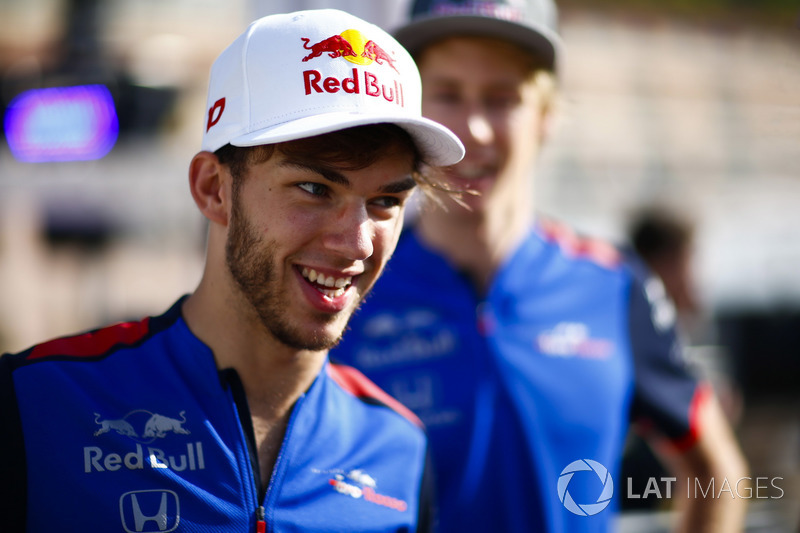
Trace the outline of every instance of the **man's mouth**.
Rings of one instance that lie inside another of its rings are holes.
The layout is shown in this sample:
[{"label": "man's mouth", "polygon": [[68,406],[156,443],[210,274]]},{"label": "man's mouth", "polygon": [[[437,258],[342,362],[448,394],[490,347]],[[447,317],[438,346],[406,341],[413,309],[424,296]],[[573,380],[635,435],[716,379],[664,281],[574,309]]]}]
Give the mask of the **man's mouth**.
[{"label": "man's mouth", "polygon": [[319,273],[313,269],[307,267],[303,267],[301,273],[303,277],[309,281],[316,290],[331,299],[336,298],[343,295],[352,282],[352,276],[336,278],[332,276],[327,276],[323,273]]}]

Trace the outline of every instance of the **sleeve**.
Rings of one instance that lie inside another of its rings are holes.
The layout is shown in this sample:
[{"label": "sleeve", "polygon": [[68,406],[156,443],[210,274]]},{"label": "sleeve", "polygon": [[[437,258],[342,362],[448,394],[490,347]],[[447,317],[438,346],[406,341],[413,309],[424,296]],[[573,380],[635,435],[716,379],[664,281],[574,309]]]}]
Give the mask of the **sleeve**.
[{"label": "sleeve", "polygon": [[629,298],[629,331],[634,367],[634,395],[631,412],[632,419],[643,432],[655,431],[680,449],[687,449],[694,444],[699,433],[698,418],[699,407],[708,397],[711,389],[698,379],[685,359],[683,349],[676,330],[676,312],[660,280],[651,274],[643,267],[633,268],[634,273]]},{"label": "sleeve", "polygon": [[21,532],[25,530],[25,519],[27,511],[27,483],[25,453],[21,422],[14,387],[12,375],[14,356],[6,354],[0,357],[0,436],[0,459],[0,514],[3,531],[14,532]]}]

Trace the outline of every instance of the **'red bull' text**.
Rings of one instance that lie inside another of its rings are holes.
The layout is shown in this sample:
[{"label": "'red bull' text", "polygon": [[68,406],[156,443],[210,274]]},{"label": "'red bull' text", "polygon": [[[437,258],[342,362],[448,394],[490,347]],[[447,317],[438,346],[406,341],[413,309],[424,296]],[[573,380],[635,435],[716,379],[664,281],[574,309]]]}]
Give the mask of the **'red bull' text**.
[{"label": "'red bull' text", "polygon": [[375,74],[367,71],[363,71],[363,79],[359,77],[358,69],[352,68],[352,77],[337,78],[333,77],[324,77],[318,70],[307,70],[303,72],[305,94],[310,95],[314,93],[335,93],[341,91],[352,94],[361,94],[363,87],[363,94],[374,97],[381,97],[404,108],[403,85],[396,80],[390,85],[386,85],[380,82]]},{"label": "'red bull' text", "polygon": [[124,468],[130,470],[137,470],[146,468],[159,469],[168,469],[176,471],[191,470],[205,470],[205,461],[203,452],[202,443],[198,442],[186,444],[186,454],[169,455],[159,448],[149,447],[143,448],[140,444],[136,444],[135,450],[123,455],[116,453],[104,453],[102,449],[94,446],[84,447],[84,471],[88,473],[95,472],[114,471]]}]

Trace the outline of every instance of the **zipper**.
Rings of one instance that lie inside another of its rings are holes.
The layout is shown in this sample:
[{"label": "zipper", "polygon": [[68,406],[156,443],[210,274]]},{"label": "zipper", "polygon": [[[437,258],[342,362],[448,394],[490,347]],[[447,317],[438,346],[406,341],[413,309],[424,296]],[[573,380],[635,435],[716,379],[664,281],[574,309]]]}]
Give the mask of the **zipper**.
[{"label": "zipper", "polygon": [[275,462],[269,484],[266,488],[262,489],[262,480],[256,446],[254,430],[245,391],[238,373],[233,369],[226,369],[221,372],[223,380],[228,383],[238,412],[240,425],[244,433],[251,469],[254,491],[257,496],[255,513],[256,521],[256,533],[267,533],[266,507],[260,503],[265,502],[268,495],[285,467],[283,459],[286,447],[295,419],[306,394],[300,395],[292,409],[279,452]]},{"label": "zipper", "polygon": [[256,510],[256,533],[266,533],[265,508],[261,505],[259,505]]},{"label": "zipper", "polygon": [[266,533],[265,507],[261,505],[266,495],[266,490],[261,489],[262,483],[258,458],[255,442],[255,435],[246,395],[238,373],[231,368],[220,371],[222,379],[229,385],[233,400],[238,412],[240,426],[244,434],[248,453],[257,506],[255,510],[256,520],[256,533]]},{"label": "zipper", "polygon": [[[300,395],[295,402],[289,417],[284,434],[280,449],[276,458],[271,475],[269,483],[262,495],[262,501],[266,502],[268,497],[273,493],[273,487],[280,482],[287,467],[288,460],[286,459],[288,443],[290,439],[293,426],[304,401],[308,394],[307,392]],[[264,519],[264,526],[266,529],[266,516]],[[265,533],[260,528],[257,533]],[[265,508],[261,505],[260,509],[265,512]],[[324,372],[324,368],[320,372]]]}]

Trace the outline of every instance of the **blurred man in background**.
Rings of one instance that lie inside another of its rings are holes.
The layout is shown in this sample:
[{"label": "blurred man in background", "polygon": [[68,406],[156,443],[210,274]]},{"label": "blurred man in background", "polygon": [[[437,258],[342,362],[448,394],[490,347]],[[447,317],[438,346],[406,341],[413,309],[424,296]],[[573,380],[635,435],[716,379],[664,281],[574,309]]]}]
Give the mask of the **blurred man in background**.
[{"label": "blurred man in background", "polygon": [[[706,319],[698,295],[698,289],[695,278],[695,224],[686,216],[679,213],[676,209],[663,206],[648,206],[638,211],[629,223],[628,238],[632,250],[644,263],[654,276],[663,283],[663,290],[673,306],[677,324],[677,331],[690,351],[690,358],[696,366],[713,384],[724,411],[732,423],[738,421],[742,408],[742,397],[734,378],[729,355],[716,343],[714,328]],[[662,290],[655,283],[652,290]]]},{"label": "blurred man in background", "polygon": [[[198,208],[209,222],[205,270],[197,289],[162,315],[48,342],[0,359],[0,521],[3,531],[173,531],[282,531],[424,531],[430,522],[426,472],[427,440],[415,417],[351,368],[328,363],[328,350],[337,343],[349,318],[381,272],[399,237],[406,201],[416,185],[421,164],[453,164],[464,152],[455,134],[420,115],[421,87],[411,56],[382,29],[341,11],[323,10],[278,15],[257,20],[219,56],[211,70],[202,149],[190,162],[189,189]],[[367,43],[386,54],[382,61],[362,55]]]},{"label": "blurred man in background", "polygon": [[684,329],[691,329],[690,321],[696,315],[700,308],[697,297],[693,269],[694,241],[694,228],[691,223],[665,208],[649,208],[637,213],[631,222],[628,232],[630,243],[634,251],[645,263],[652,272],[662,280],[665,290],[674,304],[679,319]]},{"label": "blurred man in background", "polygon": [[[677,331],[684,345],[684,349],[695,371],[712,385],[723,412],[731,425],[738,423],[743,407],[743,397],[732,374],[732,363],[724,349],[713,342],[713,329],[704,319],[694,276],[695,256],[695,224],[686,216],[667,206],[644,206],[630,220],[627,234],[631,253],[640,259],[658,281],[651,281],[651,291],[663,291],[673,306],[665,305],[665,312],[674,313]],[[633,488],[631,494],[640,495],[647,489],[648,479],[670,475],[647,445],[637,434],[631,434],[626,445],[623,473]],[[654,499],[628,498],[623,505],[628,508],[666,508],[668,502],[660,502]]]},{"label": "blurred man in background", "polygon": [[[530,176],[552,120],[562,43],[556,29],[556,7],[548,0],[489,2],[421,0],[414,3],[410,22],[394,33],[418,61],[423,83],[423,113],[455,130],[468,149],[464,161],[448,169],[445,176],[452,186],[478,194],[465,194],[458,203],[449,198],[423,199],[418,218],[404,232],[387,272],[360,313],[351,322],[352,330],[332,356],[356,365],[420,416],[429,429],[437,472],[441,531],[610,531],[624,481],[618,478],[623,443],[630,421],[636,421],[669,459],[673,471],[703,484],[733,482],[746,475],[745,461],[709,387],[695,378],[686,366],[674,329],[674,316],[663,312],[670,304],[611,247],[576,235],[567,227],[535,216]],[[736,531],[742,526],[744,501],[725,497],[683,498],[679,531]]]}]

